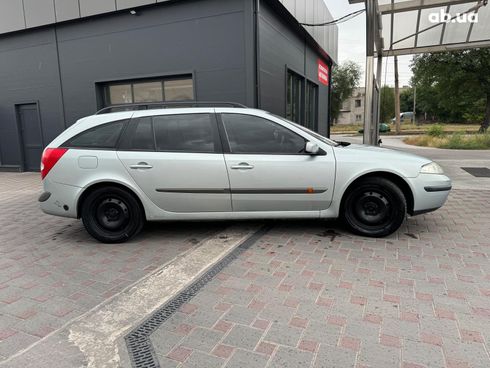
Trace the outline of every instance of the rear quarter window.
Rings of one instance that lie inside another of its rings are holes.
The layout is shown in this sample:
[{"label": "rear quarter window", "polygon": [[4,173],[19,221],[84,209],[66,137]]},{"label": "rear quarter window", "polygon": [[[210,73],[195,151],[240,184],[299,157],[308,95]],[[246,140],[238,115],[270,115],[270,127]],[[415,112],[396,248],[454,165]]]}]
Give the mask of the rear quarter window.
[{"label": "rear quarter window", "polygon": [[82,132],[66,141],[62,146],[63,147],[71,148],[104,149],[115,149],[127,120],[113,122],[100,125]]}]

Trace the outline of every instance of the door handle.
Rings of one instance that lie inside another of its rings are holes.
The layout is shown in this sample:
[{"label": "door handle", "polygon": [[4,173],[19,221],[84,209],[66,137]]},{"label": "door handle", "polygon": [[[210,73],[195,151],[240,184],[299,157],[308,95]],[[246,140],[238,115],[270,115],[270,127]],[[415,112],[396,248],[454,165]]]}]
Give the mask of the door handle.
[{"label": "door handle", "polygon": [[238,170],[250,170],[254,168],[254,166],[244,162],[241,163],[237,165],[231,166],[231,169]]},{"label": "door handle", "polygon": [[153,167],[153,166],[148,164],[145,162],[141,162],[139,163],[134,165],[130,165],[130,168],[133,169],[152,169]]}]

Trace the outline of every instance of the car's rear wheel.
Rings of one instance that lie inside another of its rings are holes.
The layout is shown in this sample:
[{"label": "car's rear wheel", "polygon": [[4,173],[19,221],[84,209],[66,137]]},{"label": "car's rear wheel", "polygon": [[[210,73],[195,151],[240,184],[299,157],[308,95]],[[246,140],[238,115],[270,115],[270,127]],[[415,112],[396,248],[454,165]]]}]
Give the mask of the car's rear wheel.
[{"label": "car's rear wheel", "polygon": [[127,191],[115,186],[108,186],[95,189],[87,195],[82,204],[81,216],[84,225],[88,233],[98,240],[105,243],[121,243],[127,241],[141,231],[144,224],[144,217],[142,209],[135,197]]},{"label": "car's rear wheel", "polygon": [[353,232],[364,236],[373,237],[383,237],[391,234],[397,230],[403,222],[406,216],[407,206],[405,196],[398,186],[389,180],[384,178],[376,177],[371,177],[362,179],[351,188],[344,198],[341,213],[344,220]]}]

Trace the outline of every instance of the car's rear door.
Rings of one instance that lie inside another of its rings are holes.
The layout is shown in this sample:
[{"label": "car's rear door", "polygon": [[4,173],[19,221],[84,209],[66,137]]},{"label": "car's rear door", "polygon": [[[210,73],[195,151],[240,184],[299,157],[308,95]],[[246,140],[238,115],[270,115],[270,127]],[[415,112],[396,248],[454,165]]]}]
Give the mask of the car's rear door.
[{"label": "car's rear door", "polygon": [[335,159],[331,149],[326,148],[320,155],[311,155],[303,152],[307,141],[303,136],[280,124],[263,117],[240,113],[228,112],[219,114],[222,134],[226,137],[225,158],[229,176],[232,195],[233,211],[318,211],[329,207],[332,199],[335,175]]},{"label": "car's rear door", "polygon": [[118,152],[118,156],[136,183],[155,204],[165,211],[181,213],[202,212],[231,212],[231,198],[227,173],[215,115],[211,109],[193,109],[193,113],[171,113],[148,116],[151,112],[136,112],[121,142]]}]

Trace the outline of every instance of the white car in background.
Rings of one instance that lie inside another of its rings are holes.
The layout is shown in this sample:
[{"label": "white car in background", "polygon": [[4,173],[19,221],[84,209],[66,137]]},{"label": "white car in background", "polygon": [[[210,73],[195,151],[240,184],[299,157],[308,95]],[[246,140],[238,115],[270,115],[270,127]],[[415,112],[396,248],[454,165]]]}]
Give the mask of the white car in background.
[{"label": "white car in background", "polygon": [[451,188],[451,180],[444,175],[440,166],[428,159],[397,151],[370,146],[339,144],[301,126],[266,112],[237,106],[212,107],[146,106],[146,110],[139,110],[103,113],[81,119],[61,134],[43,150],[41,171],[44,192],[39,199],[42,210],[48,214],[81,219],[88,232],[99,241],[113,243],[126,241],[138,233],[146,221],[185,220],[212,220],[284,218],[342,218],[354,233],[374,237],[387,236],[398,229],[408,214],[415,215],[436,210],[444,204]]}]

